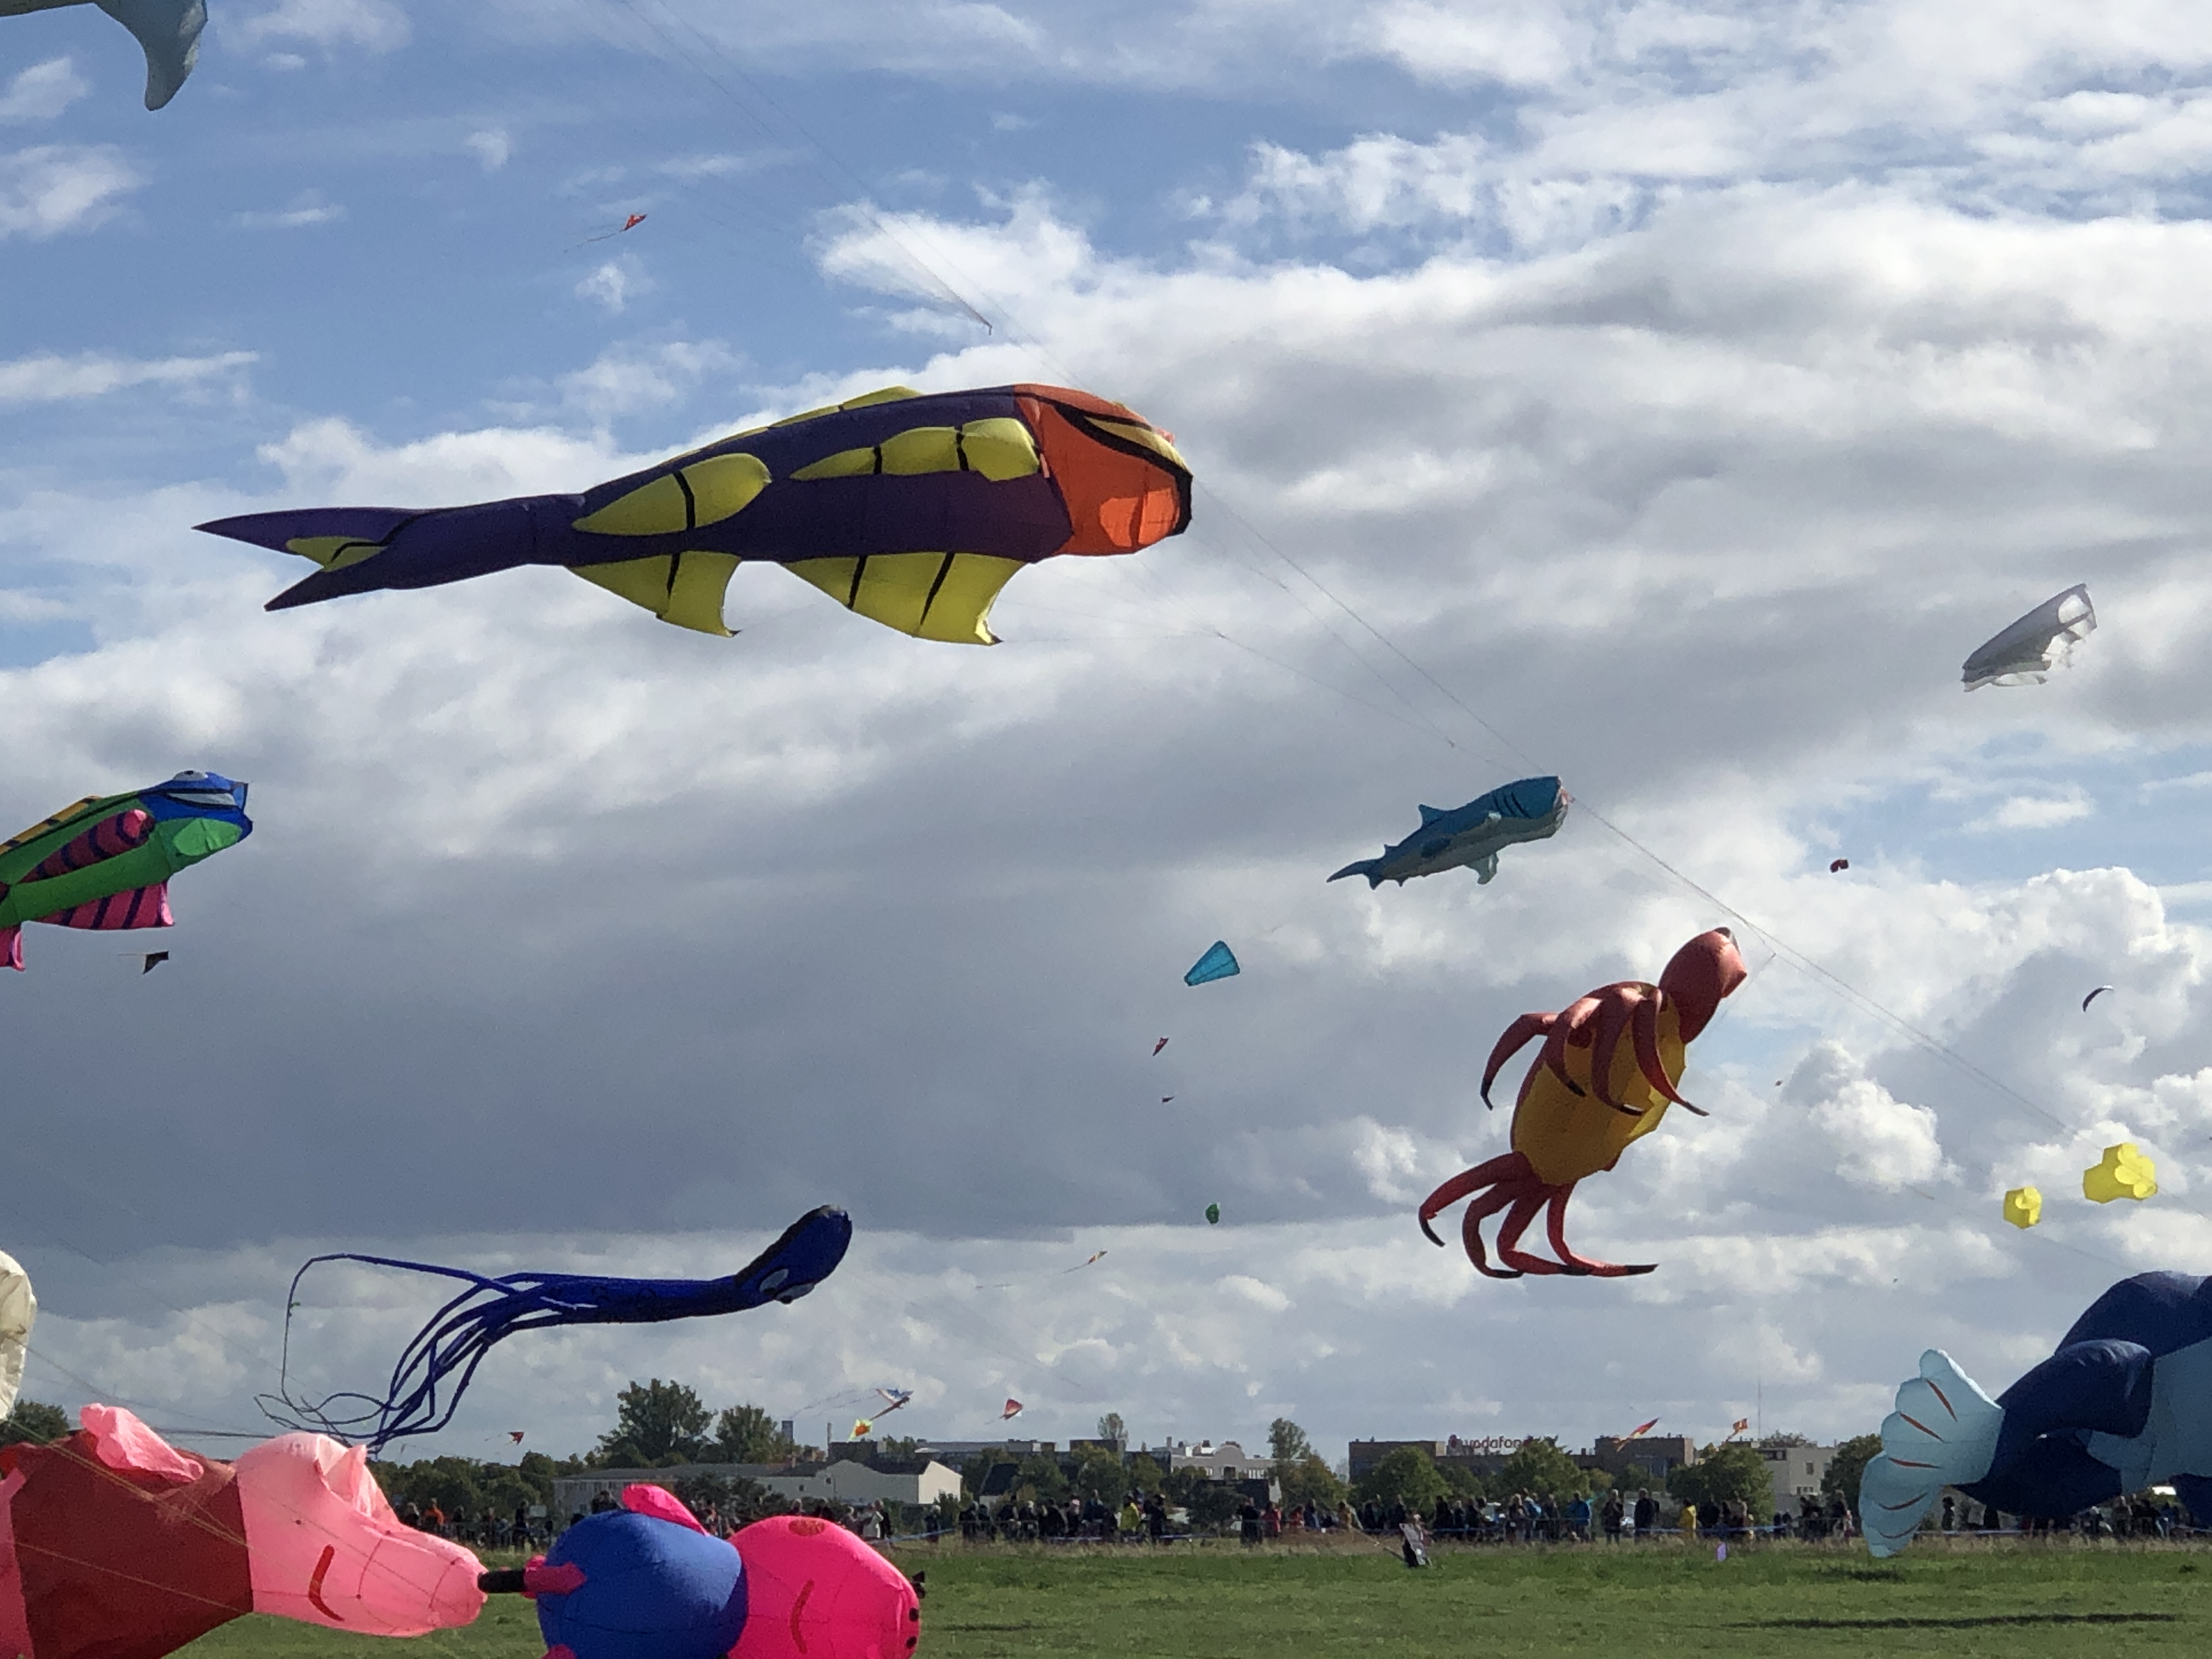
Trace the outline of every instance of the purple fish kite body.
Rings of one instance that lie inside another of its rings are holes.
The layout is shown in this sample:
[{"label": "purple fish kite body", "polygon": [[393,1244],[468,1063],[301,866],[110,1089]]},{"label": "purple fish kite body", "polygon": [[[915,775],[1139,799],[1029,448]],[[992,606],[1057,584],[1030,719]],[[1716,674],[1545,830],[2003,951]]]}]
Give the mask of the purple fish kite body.
[{"label": "purple fish kite body", "polygon": [[562,566],[682,627],[726,635],[721,605],[730,576],[744,559],[783,564],[855,611],[914,636],[955,642],[995,643],[985,623],[1000,588],[1023,567],[1054,556],[1129,554],[1185,528],[1190,517],[1191,474],[1168,436],[1123,406],[1063,387],[1021,385],[929,396],[897,387],[737,435],[585,491],[424,510],[345,507],[252,514],[204,524],[199,529],[310,559],[322,568],[269,602],[272,611],[380,589],[429,587],[529,564]]}]

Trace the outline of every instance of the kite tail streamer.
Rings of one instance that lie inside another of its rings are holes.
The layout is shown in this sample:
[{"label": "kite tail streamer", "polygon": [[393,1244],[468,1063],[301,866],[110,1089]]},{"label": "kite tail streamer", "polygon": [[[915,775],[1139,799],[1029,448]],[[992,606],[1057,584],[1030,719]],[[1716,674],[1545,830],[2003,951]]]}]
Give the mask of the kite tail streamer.
[{"label": "kite tail streamer", "polygon": [[[349,1252],[318,1255],[304,1264],[291,1281],[277,1392],[257,1398],[265,1414],[284,1428],[308,1430],[365,1443],[373,1455],[394,1439],[432,1432],[448,1425],[478,1366],[492,1347],[517,1332],[560,1325],[654,1322],[744,1311],[773,1302],[789,1304],[811,1292],[840,1265],[851,1240],[852,1223],[844,1211],[824,1206],[803,1217],[749,1265],[731,1276],[710,1279],[647,1279],[525,1272],[494,1278],[452,1267]],[[300,1282],[314,1265],[339,1260],[459,1279],[469,1287],[441,1306],[404,1348],[381,1397],[343,1390],[310,1402],[293,1398],[289,1390],[289,1343]]]}]

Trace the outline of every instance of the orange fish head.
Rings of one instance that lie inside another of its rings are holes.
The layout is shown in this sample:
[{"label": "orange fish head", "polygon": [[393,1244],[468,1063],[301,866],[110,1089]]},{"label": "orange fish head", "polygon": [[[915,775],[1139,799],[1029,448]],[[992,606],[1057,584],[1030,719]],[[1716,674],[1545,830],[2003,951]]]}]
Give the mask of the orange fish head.
[{"label": "orange fish head", "polygon": [[1108,555],[1135,551],[1188,528],[1192,509],[1193,473],[1168,434],[1124,405],[1070,388],[1026,384],[1013,388],[1070,518],[1071,535],[1057,554]]},{"label": "orange fish head", "polygon": [[1679,1033],[1684,1043],[1694,1040],[1708,1024],[1722,1002],[1748,977],[1731,930],[1721,927],[1692,939],[1675,953],[1659,978],[1659,987],[1677,1011]]}]

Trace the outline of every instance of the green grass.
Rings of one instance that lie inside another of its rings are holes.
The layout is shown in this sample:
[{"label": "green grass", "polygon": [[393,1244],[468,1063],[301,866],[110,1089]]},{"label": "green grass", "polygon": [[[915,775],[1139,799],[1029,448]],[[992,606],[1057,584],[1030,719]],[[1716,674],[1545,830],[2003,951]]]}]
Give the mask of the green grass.
[{"label": "green grass", "polygon": [[[907,1571],[928,1570],[921,1659],[1064,1659],[1126,1655],[1133,1659],[1330,1659],[1362,1652],[1410,1659],[1528,1655],[1636,1656],[1656,1652],[1808,1659],[1877,1652],[1942,1654],[1943,1659],[2198,1653],[2212,1637],[2212,1552],[2175,1547],[1975,1544],[1920,1546],[1897,1563],[1875,1564],[1861,1551],[1781,1545],[1715,1561],[1711,1548],[1664,1545],[1613,1549],[1439,1551],[1431,1571],[1411,1572],[1379,1548],[1097,1550],[915,1548],[899,1557]],[[233,1623],[186,1650],[206,1659],[535,1659],[544,1650],[526,1602],[499,1597],[475,1626],[399,1646],[258,1617]]]}]

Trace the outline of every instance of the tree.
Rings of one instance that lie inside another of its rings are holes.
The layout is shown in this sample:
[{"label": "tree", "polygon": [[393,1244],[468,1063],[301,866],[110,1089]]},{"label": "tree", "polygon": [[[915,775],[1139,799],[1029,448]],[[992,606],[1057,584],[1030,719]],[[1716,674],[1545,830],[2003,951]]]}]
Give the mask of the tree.
[{"label": "tree", "polygon": [[1762,1448],[1777,1449],[1814,1445],[1814,1442],[1805,1436],[1790,1431],[1776,1431],[1763,1436],[1757,1443]]},{"label": "tree", "polygon": [[1079,1495],[1105,1502],[1116,1502],[1128,1488],[1129,1471],[1126,1470],[1120,1457],[1102,1446],[1085,1447],[1076,1455],[1069,1476],[1071,1486]]},{"label": "tree", "polygon": [[1560,1447],[1555,1438],[1527,1439],[1502,1465],[1495,1480],[1499,1490],[1563,1498],[1585,1493],[1589,1489],[1587,1475]]},{"label": "tree", "polygon": [[1480,1501],[1493,1497],[1492,1484],[1481,1474],[1458,1461],[1451,1461],[1439,1466],[1439,1472],[1453,1495],[1460,1498]]},{"label": "tree", "polygon": [[969,1498],[980,1497],[993,1469],[1000,1464],[1015,1462],[1011,1455],[1000,1449],[985,1449],[971,1455],[963,1464],[961,1471],[963,1491]]},{"label": "tree", "polygon": [[1128,1489],[1147,1493],[1164,1490],[1164,1474],[1157,1462],[1146,1454],[1140,1452],[1129,1458],[1126,1468]]},{"label": "tree", "polygon": [[696,1461],[706,1449],[706,1435],[714,1416],[693,1389],[683,1384],[653,1378],[643,1386],[633,1382],[617,1396],[617,1419],[615,1429],[601,1438],[594,1457],[601,1467],[624,1467],[627,1460],[635,1456],[637,1467],[653,1467]]},{"label": "tree", "polygon": [[1401,1500],[1409,1510],[1428,1510],[1448,1488],[1428,1451],[1418,1446],[1403,1446],[1394,1449],[1376,1463],[1353,1487],[1353,1497],[1363,1503],[1371,1500],[1384,1504]]},{"label": "tree", "polygon": [[704,1517],[711,1506],[726,1527],[742,1526],[768,1516],[790,1513],[797,1507],[788,1499],[771,1492],[750,1478],[701,1472],[676,1483],[674,1493],[696,1516]]},{"label": "tree", "polygon": [[1711,1520],[1725,1503],[1741,1502],[1747,1505],[1754,1521],[1762,1521],[1771,1505],[1773,1488],[1768,1464],[1757,1448],[1741,1442],[1702,1448],[1697,1462],[1675,1468],[1668,1476],[1668,1491],[1679,1500],[1697,1504],[1702,1522]]},{"label": "tree", "polygon": [[1821,1480],[1821,1492],[1825,1497],[1842,1496],[1854,1516],[1858,1510],[1861,1477],[1868,1462],[1883,1449],[1878,1433],[1851,1437],[1839,1444]]},{"label": "tree", "polygon": [[1314,1455],[1314,1450],[1304,1431],[1291,1419],[1279,1417],[1270,1425],[1269,1439],[1271,1455],[1277,1462],[1279,1471],[1284,1466]]},{"label": "tree", "polygon": [[794,1449],[780,1425],[764,1409],[748,1403],[724,1409],[714,1420],[714,1445],[722,1462],[759,1465],[788,1462]]},{"label": "tree", "polygon": [[1017,1492],[1025,1498],[1040,1502],[1060,1502],[1067,1495],[1068,1484],[1056,1457],[1039,1453],[1021,1459],[1016,1481]]},{"label": "tree", "polygon": [[1310,1503],[1332,1512],[1346,1496],[1346,1488],[1322,1458],[1310,1451],[1288,1464],[1278,1462],[1276,1471],[1285,1502],[1294,1504]]},{"label": "tree", "polygon": [[45,1443],[64,1437],[71,1431],[67,1413],[58,1407],[19,1398],[9,1413],[0,1423],[0,1446],[21,1443]]},{"label": "tree", "polygon": [[1126,1425],[1119,1413],[1109,1412],[1097,1419],[1096,1426],[1098,1437],[1110,1445],[1117,1455],[1126,1451],[1127,1442]]}]

